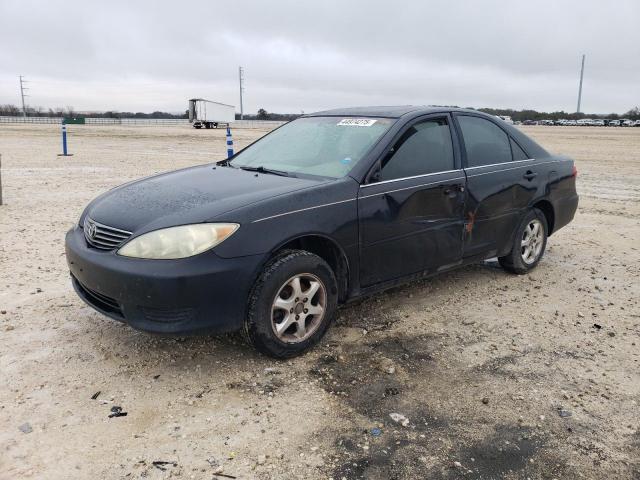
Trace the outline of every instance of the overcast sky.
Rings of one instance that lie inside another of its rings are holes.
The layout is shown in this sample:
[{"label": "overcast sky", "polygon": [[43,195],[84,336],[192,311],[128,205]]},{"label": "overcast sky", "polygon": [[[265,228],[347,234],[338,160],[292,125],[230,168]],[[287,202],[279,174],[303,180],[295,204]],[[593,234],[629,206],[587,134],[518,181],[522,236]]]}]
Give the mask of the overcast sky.
[{"label": "overcast sky", "polygon": [[29,80],[27,104],[49,108],[72,106],[77,110],[184,111],[190,97],[202,97],[235,105],[239,112],[238,65],[245,67],[245,113],[254,113],[261,107],[274,112],[296,112],[357,105],[426,104],[575,111],[581,54],[586,53],[582,111],[603,113],[624,112],[640,103],[640,0],[619,1],[443,1],[338,0],[296,1],[150,1],[0,0],[0,103],[20,104],[18,74]]}]

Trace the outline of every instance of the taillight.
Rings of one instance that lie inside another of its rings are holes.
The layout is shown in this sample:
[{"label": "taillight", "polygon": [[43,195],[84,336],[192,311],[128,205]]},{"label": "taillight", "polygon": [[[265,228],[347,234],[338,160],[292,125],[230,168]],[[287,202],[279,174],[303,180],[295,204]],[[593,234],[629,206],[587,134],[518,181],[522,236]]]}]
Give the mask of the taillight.
[{"label": "taillight", "polygon": [[578,171],[576,166],[574,164],[572,171],[572,175],[573,177],[577,177],[578,175]]}]

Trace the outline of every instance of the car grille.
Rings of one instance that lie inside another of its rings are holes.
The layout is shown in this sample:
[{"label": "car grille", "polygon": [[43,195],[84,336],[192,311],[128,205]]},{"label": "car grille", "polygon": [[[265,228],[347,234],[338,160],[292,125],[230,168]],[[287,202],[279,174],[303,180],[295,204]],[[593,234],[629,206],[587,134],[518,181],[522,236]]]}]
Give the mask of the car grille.
[{"label": "car grille", "polygon": [[86,216],[83,226],[84,235],[87,242],[90,246],[103,250],[113,250],[121,245],[130,237],[132,233],[127,231],[104,225],[94,221]]}]

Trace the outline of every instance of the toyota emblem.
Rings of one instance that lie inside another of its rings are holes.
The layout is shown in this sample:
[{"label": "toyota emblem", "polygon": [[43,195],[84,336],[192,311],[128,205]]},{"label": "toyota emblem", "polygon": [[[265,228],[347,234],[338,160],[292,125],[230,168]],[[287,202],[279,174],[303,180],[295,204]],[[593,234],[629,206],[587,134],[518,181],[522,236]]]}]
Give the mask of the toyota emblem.
[{"label": "toyota emblem", "polygon": [[86,232],[87,237],[91,239],[95,238],[96,232],[96,225],[93,221],[88,221],[86,227]]}]

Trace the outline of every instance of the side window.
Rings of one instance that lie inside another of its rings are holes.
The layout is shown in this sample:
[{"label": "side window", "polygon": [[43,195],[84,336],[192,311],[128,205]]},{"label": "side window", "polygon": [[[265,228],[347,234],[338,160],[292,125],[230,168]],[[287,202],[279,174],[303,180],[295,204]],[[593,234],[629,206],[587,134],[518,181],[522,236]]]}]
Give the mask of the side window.
[{"label": "side window", "polygon": [[454,169],[454,159],[451,136],[447,120],[443,118],[424,121],[411,126],[394,146],[392,151],[384,158],[381,165],[380,180],[388,180],[440,172]]},{"label": "side window", "polygon": [[503,130],[493,123],[485,119],[477,117],[460,115],[457,119],[461,128],[467,156],[467,167],[473,167],[508,162],[512,160],[511,150],[509,138]]},{"label": "side window", "polygon": [[529,157],[519,146],[514,140],[510,138],[512,152],[514,161],[522,160],[526,160],[530,158]]}]

